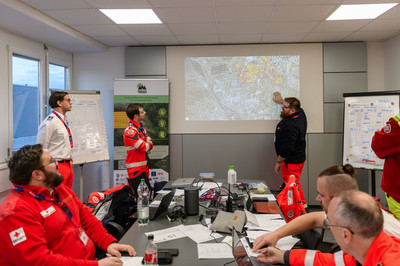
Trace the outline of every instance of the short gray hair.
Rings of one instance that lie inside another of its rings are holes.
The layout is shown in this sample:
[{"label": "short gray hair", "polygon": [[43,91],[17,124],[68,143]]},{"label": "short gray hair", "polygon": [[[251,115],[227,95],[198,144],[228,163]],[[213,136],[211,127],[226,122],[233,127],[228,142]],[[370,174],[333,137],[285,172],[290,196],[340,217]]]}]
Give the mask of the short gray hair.
[{"label": "short gray hair", "polygon": [[[349,190],[338,194],[334,197],[339,197],[340,201],[338,205],[334,216],[338,225],[348,228],[355,233],[359,234],[365,238],[372,238],[379,235],[383,228],[383,214],[377,202],[369,195],[367,193],[355,190]],[[367,200],[361,203],[355,198],[362,195],[366,196]]]}]

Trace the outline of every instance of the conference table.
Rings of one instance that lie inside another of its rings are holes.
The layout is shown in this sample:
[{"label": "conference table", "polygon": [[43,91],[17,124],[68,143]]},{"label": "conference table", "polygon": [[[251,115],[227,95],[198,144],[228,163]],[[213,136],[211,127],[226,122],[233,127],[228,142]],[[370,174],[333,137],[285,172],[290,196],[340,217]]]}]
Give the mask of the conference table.
[{"label": "conference table", "polygon": [[[188,217],[183,224],[181,220],[170,222],[167,218],[167,214],[166,212],[155,219],[150,221],[148,225],[139,225],[137,221],[132,225],[119,242],[123,244],[129,244],[133,246],[137,252],[137,256],[144,256],[144,252],[147,241],[147,237],[145,233],[174,227],[182,224],[185,225],[190,225],[199,224],[199,215],[189,216]],[[237,265],[233,258],[223,259],[198,259],[197,248],[197,243],[188,237],[184,237],[168,241],[157,243],[158,249],[164,249],[175,248],[179,250],[179,255],[173,257],[172,265],[187,265],[194,266],[217,265]],[[253,265],[268,265],[266,264],[260,264],[254,257],[250,257]],[[220,233],[224,237],[216,239],[219,243],[226,236],[231,236],[231,234]],[[199,212],[201,214],[205,214],[205,208],[200,207]],[[236,188],[232,188],[232,193],[239,193],[240,191]],[[214,239],[213,241],[209,241],[206,243],[215,243]],[[156,198],[160,198],[160,194]],[[247,193],[242,191],[241,193]]]}]

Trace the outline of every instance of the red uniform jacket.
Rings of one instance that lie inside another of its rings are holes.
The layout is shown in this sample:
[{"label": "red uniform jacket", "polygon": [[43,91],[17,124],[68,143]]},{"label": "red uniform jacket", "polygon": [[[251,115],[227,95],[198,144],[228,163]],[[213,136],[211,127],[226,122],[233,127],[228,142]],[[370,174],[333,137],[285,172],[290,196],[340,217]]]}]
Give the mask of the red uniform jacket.
[{"label": "red uniform jacket", "polygon": [[[89,208],[82,203],[70,189],[63,185],[58,186],[55,190],[61,202],[57,202],[54,193],[51,197],[49,190],[42,187],[17,185],[4,200],[0,206],[0,264],[15,265],[98,265],[98,261],[94,260],[95,244],[105,251],[112,242],[116,242],[115,238],[108,234],[98,219],[90,212]],[[88,237],[86,245],[81,241],[82,231]]]},{"label": "red uniform jacket", "polygon": [[399,124],[400,118],[397,116],[393,116],[381,130],[376,132],[372,139],[371,147],[377,156],[382,159],[385,159],[383,171],[383,175],[381,184],[381,188],[390,196],[400,203],[400,180],[399,176],[400,170],[400,128]]},{"label": "red uniform jacket", "polygon": [[125,161],[129,177],[130,178],[134,177],[138,175],[143,171],[147,171],[148,176],[148,162],[146,157],[146,153],[153,148],[153,144],[151,139],[148,135],[146,131],[141,124],[133,120],[130,120],[129,127],[125,129],[124,136],[123,135],[125,147],[127,148],[127,156]]},{"label": "red uniform jacket", "polygon": [[276,198],[279,207],[286,221],[289,222],[299,216],[306,213],[306,211],[303,205],[301,198],[299,193],[295,175],[291,175],[288,180],[285,184],[285,188],[280,192]]},{"label": "red uniform jacket", "polygon": [[[294,249],[285,253],[285,265],[315,265],[334,266],[338,265],[355,266],[357,263],[356,259],[350,255],[340,251],[334,254],[328,253],[323,253],[319,251],[299,249]],[[373,242],[368,250],[364,260],[363,265],[369,265],[373,266],[378,265],[397,265],[399,264],[400,244],[400,239],[396,238],[397,237],[387,235],[383,230]]]}]

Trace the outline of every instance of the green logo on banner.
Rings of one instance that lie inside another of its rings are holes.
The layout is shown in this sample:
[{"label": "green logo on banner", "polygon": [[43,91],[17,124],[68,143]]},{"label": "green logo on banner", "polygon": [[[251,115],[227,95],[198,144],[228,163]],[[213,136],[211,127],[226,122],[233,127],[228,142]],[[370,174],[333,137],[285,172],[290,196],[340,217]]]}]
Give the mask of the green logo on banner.
[{"label": "green logo on banner", "polygon": [[166,114],[166,109],[164,108],[160,108],[158,112],[160,116],[165,116]]},{"label": "green logo on banner", "polygon": [[158,125],[163,128],[166,126],[166,121],[164,119],[160,119],[158,122]]},{"label": "green logo on banner", "polygon": [[166,138],[167,135],[165,131],[163,130],[162,130],[158,132],[158,135],[161,139]]}]

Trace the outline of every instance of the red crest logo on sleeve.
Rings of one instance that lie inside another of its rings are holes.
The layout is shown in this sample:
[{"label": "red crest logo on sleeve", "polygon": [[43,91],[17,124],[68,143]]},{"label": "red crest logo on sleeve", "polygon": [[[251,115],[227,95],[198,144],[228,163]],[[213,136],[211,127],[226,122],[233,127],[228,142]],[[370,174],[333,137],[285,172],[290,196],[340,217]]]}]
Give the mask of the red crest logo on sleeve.
[{"label": "red crest logo on sleeve", "polygon": [[384,133],[389,134],[391,131],[391,126],[389,123],[387,124],[386,125],[383,129]]}]

